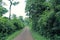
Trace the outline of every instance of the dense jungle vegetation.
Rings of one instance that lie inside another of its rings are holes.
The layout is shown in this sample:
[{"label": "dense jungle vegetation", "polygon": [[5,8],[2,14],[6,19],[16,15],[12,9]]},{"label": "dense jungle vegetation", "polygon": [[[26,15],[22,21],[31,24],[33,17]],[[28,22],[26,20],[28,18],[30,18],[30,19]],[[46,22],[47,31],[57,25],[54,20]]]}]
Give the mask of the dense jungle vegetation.
[{"label": "dense jungle vegetation", "polygon": [[60,40],[60,0],[26,0],[26,12],[29,17],[30,21],[30,24],[32,28],[32,30],[47,38],[49,38],[51,40]]},{"label": "dense jungle vegetation", "polygon": [[7,13],[9,11],[7,9],[3,7],[2,2],[2,0],[0,0],[0,40],[6,40],[6,36],[7,37],[17,31],[22,29],[24,26],[23,22],[24,24],[23,17],[21,16],[17,18],[15,14],[13,14],[11,19],[7,18],[8,17],[3,17],[3,14]]},{"label": "dense jungle vegetation", "polygon": [[[17,32],[17,31],[22,29],[26,26],[29,26],[32,30],[31,29],[32,33],[32,36],[36,38],[37,36],[37,39],[36,40],[50,40],[48,39],[53,40],[60,40],[60,0],[26,0],[26,6],[25,10],[27,14],[26,15],[30,17],[26,17],[24,20],[22,16],[17,17],[15,14],[11,15],[12,13],[11,14],[12,9],[11,11],[12,5],[16,6],[16,5],[20,3],[18,2],[12,2],[15,0],[7,0],[10,2],[9,6],[10,4],[9,9],[8,11],[8,9],[4,7],[5,3],[1,0],[0,1],[0,40],[6,40],[7,38],[8,37],[15,32]],[[3,15],[8,12],[9,11],[9,19],[8,17],[4,17]],[[34,32],[34,33],[33,34],[33,32]],[[40,38],[41,39],[39,39],[39,38]]]}]

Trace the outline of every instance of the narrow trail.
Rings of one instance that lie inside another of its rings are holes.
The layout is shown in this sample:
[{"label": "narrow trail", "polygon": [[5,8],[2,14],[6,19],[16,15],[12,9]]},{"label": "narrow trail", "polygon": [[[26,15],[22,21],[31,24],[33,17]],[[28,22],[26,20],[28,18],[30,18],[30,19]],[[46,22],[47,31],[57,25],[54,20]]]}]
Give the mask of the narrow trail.
[{"label": "narrow trail", "polygon": [[28,27],[25,27],[22,32],[23,33],[21,33],[15,38],[13,39],[16,40],[33,40],[31,33]]}]

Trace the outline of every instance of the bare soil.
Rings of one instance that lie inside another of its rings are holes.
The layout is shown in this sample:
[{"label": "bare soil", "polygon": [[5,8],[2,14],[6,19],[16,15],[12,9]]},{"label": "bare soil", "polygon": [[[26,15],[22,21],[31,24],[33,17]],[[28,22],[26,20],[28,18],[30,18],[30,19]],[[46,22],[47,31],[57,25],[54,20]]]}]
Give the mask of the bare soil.
[{"label": "bare soil", "polygon": [[16,40],[33,40],[31,33],[28,27],[25,27],[22,32],[23,33],[21,33],[15,38],[13,39]]}]

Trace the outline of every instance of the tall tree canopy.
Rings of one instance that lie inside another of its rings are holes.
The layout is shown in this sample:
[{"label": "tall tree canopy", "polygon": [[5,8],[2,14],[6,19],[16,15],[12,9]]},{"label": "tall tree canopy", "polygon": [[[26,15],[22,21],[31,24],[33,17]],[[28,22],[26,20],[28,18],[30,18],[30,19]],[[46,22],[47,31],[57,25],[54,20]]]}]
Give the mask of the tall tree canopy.
[{"label": "tall tree canopy", "polygon": [[[40,34],[46,37],[52,39],[50,40],[55,40],[59,39],[58,36],[60,36],[60,24],[59,26],[60,22],[59,20],[60,20],[59,16],[60,17],[59,15],[60,11],[60,0],[27,0],[26,3],[26,12],[29,16],[29,17],[32,21],[32,28],[33,30],[38,32]],[[56,37],[56,35],[57,35],[57,36]]]},{"label": "tall tree canopy", "polygon": [[16,5],[20,3],[18,2],[14,2],[14,0],[9,0],[10,4],[9,9],[9,19],[11,19],[11,11],[12,5],[16,6]]},{"label": "tall tree canopy", "polygon": [[2,2],[2,0],[0,0],[0,16],[1,16],[7,12],[8,10],[7,9],[3,7]]}]

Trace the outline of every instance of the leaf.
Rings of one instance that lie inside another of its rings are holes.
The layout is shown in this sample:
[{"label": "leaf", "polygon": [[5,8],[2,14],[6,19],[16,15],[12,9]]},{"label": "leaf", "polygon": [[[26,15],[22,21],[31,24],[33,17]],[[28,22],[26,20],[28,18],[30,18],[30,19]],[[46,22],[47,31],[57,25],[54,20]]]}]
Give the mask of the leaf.
[{"label": "leaf", "polygon": [[15,6],[20,3],[18,2],[14,2],[13,5]]}]

